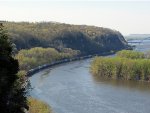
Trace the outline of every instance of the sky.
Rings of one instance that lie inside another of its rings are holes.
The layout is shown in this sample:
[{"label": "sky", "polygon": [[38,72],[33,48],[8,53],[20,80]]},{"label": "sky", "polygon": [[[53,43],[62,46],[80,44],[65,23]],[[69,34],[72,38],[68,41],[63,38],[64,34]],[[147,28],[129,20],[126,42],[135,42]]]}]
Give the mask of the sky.
[{"label": "sky", "polygon": [[0,0],[0,20],[13,21],[27,21],[31,22],[50,21],[59,22],[63,23],[74,24],[83,25],[83,24],[109,28],[114,29],[121,32],[123,35],[134,34],[150,34],[150,1],[138,0],[115,0],[117,1],[111,0],[79,0]]}]

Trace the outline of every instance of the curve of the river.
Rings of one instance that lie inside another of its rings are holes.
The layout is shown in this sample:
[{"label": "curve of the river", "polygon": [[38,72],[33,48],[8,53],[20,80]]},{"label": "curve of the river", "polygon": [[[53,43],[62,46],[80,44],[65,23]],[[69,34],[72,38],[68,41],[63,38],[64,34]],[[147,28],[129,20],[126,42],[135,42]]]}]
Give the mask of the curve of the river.
[{"label": "curve of the river", "polygon": [[31,96],[46,102],[47,103],[51,106],[54,112],[55,113],[150,113],[150,83],[135,82],[127,81],[106,80],[102,80],[96,77],[92,76],[89,70],[91,59],[87,59],[85,60],[77,61],[65,64],[60,65],[53,68],[42,71],[30,77],[31,87],[32,85],[33,89],[31,92]]}]

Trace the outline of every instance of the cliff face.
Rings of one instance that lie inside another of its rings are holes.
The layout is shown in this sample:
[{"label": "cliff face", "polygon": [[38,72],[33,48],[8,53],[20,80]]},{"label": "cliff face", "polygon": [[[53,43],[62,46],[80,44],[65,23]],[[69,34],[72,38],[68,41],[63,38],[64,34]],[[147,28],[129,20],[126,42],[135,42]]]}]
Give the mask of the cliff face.
[{"label": "cliff face", "polygon": [[52,47],[58,49],[56,50],[60,50],[64,48],[71,48],[75,50],[80,50],[82,54],[93,54],[97,53],[99,54],[104,52],[115,51],[127,48],[128,47],[127,43],[122,35],[117,31],[116,31],[106,28],[92,26],[80,25],[73,25],[57,23],[46,22],[42,23],[30,23],[24,22],[20,23],[10,22],[5,22],[4,24],[7,28],[9,32],[12,37],[13,42],[15,43],[18,50],[23,49],[28,49],[34,47]]},{"label": "cliff face", "polygon": [[102,36],[104,35],[100,36],[98,36],[94,39],[96,43],[101,44],[99,45],[103,45],[104,49],[109,50],[117,50],[124,49],[128,47],[127,43],[124,38],[121,34],[107,34],[109,35],[104,36],[106,35]]}]

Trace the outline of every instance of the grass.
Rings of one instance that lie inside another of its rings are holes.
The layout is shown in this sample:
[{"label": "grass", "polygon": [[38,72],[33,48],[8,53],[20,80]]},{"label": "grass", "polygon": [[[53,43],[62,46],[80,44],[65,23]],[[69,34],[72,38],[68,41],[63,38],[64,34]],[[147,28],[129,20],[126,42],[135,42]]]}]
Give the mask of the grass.
[{"label": "grass", "polygon": [[52,113],[52,110],[50,106],[43,102],[33,98],[29,98],[28,101],[29,109],[29,113]]}]

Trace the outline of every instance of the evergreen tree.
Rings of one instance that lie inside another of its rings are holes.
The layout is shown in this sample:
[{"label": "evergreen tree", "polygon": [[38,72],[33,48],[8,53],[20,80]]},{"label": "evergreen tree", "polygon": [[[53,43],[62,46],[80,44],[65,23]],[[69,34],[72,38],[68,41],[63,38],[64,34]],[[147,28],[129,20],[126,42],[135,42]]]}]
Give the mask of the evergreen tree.
[{"label": "evergreen tree", "polygon": [[0,24],[0,112],[3,113],[24,113],[25,110],[23,110],[28,108],[28,107],[26,103],[25,88],[25,86],[23,86],[24,82],[24,80],[23,79],[18,77],[17,74],[17,73],[19,69],[18,61],[14,59],[11,55],[12,51],[12,45],[8,37],[8,35],[4,28],[2,24]]}]

